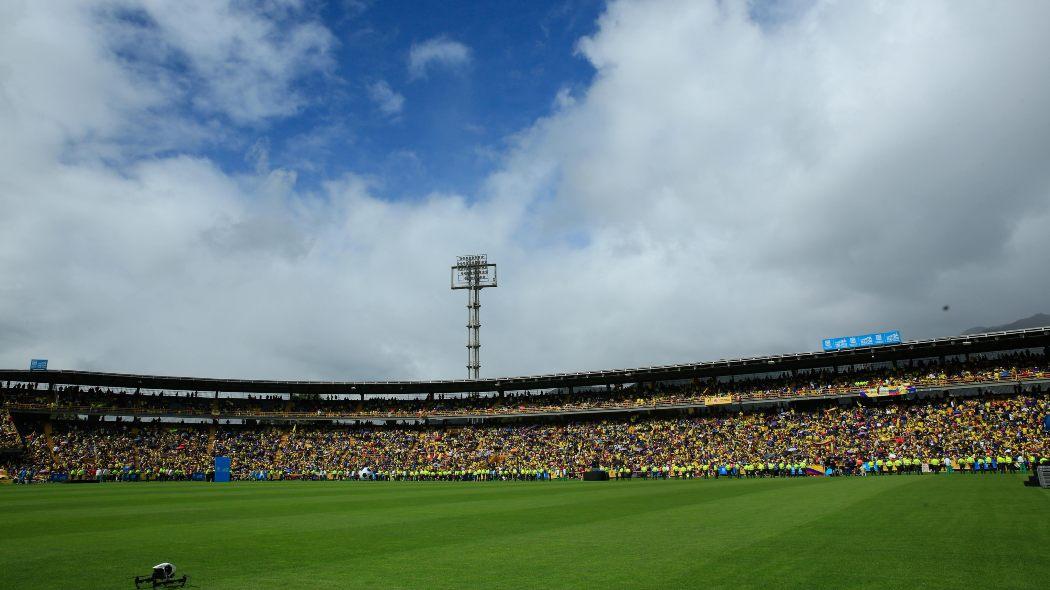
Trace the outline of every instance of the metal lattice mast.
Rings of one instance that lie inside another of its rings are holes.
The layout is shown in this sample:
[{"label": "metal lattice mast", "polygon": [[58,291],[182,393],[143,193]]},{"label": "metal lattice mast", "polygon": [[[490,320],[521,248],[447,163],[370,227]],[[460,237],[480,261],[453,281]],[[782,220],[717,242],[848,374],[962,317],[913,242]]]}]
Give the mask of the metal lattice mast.
[{"label": "metal lattice mast", "polygon": [[468,378],[475,379],[479,378],[480,362],[480,287],[474,285],[468,291],[468,302],[467,306],[468,310],[468,339],[467,343],[468,353]]},{"label": "metal lattice mast", "polygon": [[497,287],[496,264],[487,262],[487,255],[474,255],[458,256],[456,265],[452,267],[451,286],[452,290],[461,289],[468,289],[468,321],[467,325],[468,333],[467,345],[468,353],[468,360],[467,367],[469,379],[478,379],[480,370],[480,292],[484,287]]}]

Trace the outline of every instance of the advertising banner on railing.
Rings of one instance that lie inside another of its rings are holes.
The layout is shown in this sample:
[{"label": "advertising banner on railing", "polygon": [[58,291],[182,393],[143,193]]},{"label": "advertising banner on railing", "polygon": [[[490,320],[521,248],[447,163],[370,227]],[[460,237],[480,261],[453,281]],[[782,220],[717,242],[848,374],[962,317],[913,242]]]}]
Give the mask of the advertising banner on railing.
[{"label": "advertising banner on railing", "polygon": [[909,393],[915,393],[916,387],[910,384],[901,384],[899,385],[881,386],[868,388],[862,391],[863,397],[877,397],[896,396]]},{"label": "advertising banner on railing", "polygon": [[705,396],[704,399],[705,405],[719,405],[732,403],[733,399],[732,395],[718,395],[714,396]]},{"label": "advertising banner on railing", "polygon": [[893,331],[852,336],[829,338],[825,338],[822,343],[824,351],[830,351],[865,347],[898,344],[902,342],[901,336],[899,331],[895,330]]}]

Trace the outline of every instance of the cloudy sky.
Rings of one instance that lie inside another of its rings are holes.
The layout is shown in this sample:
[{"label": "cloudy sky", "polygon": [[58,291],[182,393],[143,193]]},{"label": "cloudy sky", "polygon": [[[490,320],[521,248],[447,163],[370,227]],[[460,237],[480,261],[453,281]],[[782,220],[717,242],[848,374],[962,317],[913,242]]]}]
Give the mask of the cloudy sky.
[{"label": "cloudy sky", "polygon": [[707,2],[699,0],[499,3],[128,0],[70,1],[6,0],[0,4],[0,367],[23,368],[30,358],[49,358],[54,368],[220,376],[325,379],[449,378],[465,376],[466,294],[447,288],[455,255],[484,252],[499,265],[500,287],[482,293],[483,376],[622,367],[818,349],[822,338],[899,328],[907,339],[940,336],[1050,310],[1050,51],[1048,2]]}]

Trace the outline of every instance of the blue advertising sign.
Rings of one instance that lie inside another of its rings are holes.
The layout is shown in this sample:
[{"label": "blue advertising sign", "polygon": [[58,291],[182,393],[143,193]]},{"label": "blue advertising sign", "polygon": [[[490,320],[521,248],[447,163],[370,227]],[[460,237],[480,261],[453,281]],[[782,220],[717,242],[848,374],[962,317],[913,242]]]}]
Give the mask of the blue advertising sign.
[{"label": "blue advertising sign", "polygon": [[43,371],[47,371],[48,359],[31,359],[30,364],[30,371],[36,371],[38,370]]},{"label": "blue advertising sign", "polygon": [[214,482],[230,482],[231,478],[230,469],[231,471],[231,461],[230,457],[221,456],[217,456],[214,463],[215,467],[215,473]]},{"label": "blue advertising sign", "polygon": [[902,342],[901,336],[899,331],[895,331],[867,334],[863,335],[832,338],[827,338],[823,340],[823,350],[828,351],[894,344],[898,344]]}]

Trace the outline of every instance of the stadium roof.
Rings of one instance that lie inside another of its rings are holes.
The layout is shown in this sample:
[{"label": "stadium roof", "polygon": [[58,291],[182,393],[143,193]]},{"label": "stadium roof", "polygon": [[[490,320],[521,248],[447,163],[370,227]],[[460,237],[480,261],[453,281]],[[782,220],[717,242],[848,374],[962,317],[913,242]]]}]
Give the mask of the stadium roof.
[{"label": "stadium roof", "polygon": [[973,353],[1045,347],[1050,346],[1050,327],[1045,327],[906,342],[900,344],[822,352],[810,352],[636,368],[471,380],[395,381],[299,381],[202,378],[60,370],[50,371],[0,370],[0,380],[67,385],[166,390],[232,392],[270,394],[349,394],[382,395],[424,393],[458,393],[529,390],[679,380],[701,377],[723,376],[841,366],[864,363],[896,361]]}]

